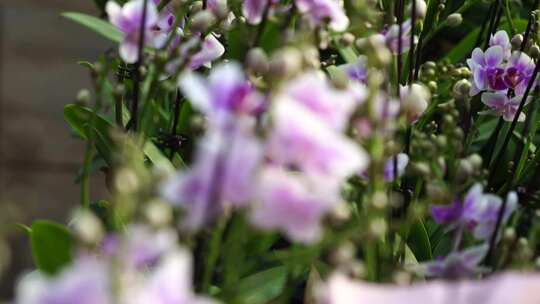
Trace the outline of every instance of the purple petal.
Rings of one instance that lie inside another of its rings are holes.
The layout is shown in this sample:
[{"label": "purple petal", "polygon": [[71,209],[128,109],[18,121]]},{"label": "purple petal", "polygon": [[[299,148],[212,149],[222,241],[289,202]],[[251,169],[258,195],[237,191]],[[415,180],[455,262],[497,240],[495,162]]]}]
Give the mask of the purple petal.
[{"label": "purple petal", "polygon": [[508,99],[505,93],[497,93],[485,92],[481,97],[481,101],[486,105],[491,108],[498,111],[504,109],[507,103],[508,103]]},{"label": "purple petal", "polygon": [[490,67],[495,67],[499,65],[502,62],[503,58],[503,51],[502,47],[498,46],[493,46],[489,48],[485,52],[484,56],[486,65]]},{"label": "purple petal", "polygon": [[245,17],[249,23],[254,25],[260,23],[263,13],[266,8],[270,3],[270,0],[244,0],[242,7],[242,12]]}]

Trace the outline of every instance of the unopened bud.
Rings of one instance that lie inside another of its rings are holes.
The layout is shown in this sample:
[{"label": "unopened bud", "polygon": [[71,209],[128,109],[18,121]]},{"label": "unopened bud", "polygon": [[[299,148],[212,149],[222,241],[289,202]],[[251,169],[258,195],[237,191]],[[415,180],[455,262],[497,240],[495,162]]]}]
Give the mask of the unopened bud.
[{"label": "unopened bud", "polygon": [[529,55],[530,53],[531,57],[536,59],[540,58],[540,49],[538,45],[537,44],[534,44],[530,47],[529,51]]},{"label": "unopened bud", "polygon": [[453,92],[456,97],[466,96],[468,95],[471,88],[472,87],[470,82],[466,79],[462,79],[458,81],[457,81],[453,87]]},{"label": "unopened bud", "polygon": [[271,59],[269,68],[272,75],[280,77],[287,77],[292,76],[298,72],[301,68],[302,58],[302,54],[298,49],[291,47],[287,47],[279,51],[274,54]]},{"label": "unopened bud", "polygon": [[[425,1],[423,0],[413,0],[417,3],[415,3],[416,7],[415,11],[416,15],[416,18],[420,19],[424,19],[426,15],[427,10],[427,6]],[[408,9],[409,12],[413,11],[412,10],[412,4],[409,4]]]},{"label": "unopened bud", "polygon": [[77,237],[83,242],[87,244],[96,244],[100,242],[103,238],[105,233],[101,222],[91,211],[87,210],[80,210],[76,212],[76,213],[72,222],[74,232]]},{"label": "unopened bud", "polygon": [[87,104],[90,102],[91,98],[91,94],[89,90],[85,89],[81,89],[78,93],[76,98],[78,103]]},{"label": "unopened bud", "polygon": [[470,162],[474,169],[478,169],[477,170],[481,169],[483,161],[482,157],[478,154],[474,153],[476,154],[473,154],[468,157],[468,161]]},{"label": "unopened bud", "polygon": [[193,16],[194,15],[199,12],[202,11],[203,7],[203,5],[202,1],[194,1],[189,8],[189,14]]},{"label": "unopened bud", "polygon": [[341,244],[337,249],[331,252],[330,259],[331,262],[336,265],[344,264],[354,260],[356,252],[356,248],[353,243],[349,242],[344,242],[346,243]]},{"label": "unopened bud", "polygon": [[355,40],[355,36],[351,33],[349,32],[347,32],[343,34],[342,35],[340,38],[340,42],[343,46],[347,47],[352,45],[353,44]]},{"label": "unopened bud", "polygon": [[159,200],[151,201],[146,208],[145,213],[146,217],[151,224],[157,227],[165,226],[172,222],[172,210],[169,205],[164,202]]},{"label": "unopened bud", "polygon": [[206,32],[211,26],[215,23],[216,19],[213,13],[207,10],[203,10],[194,15],[192,19],[191,26],[192,31],[202,33]]},{"label": "unopened bud", "polygon": [[247,54],[246,58],[246,62],[247,68],[255,74],[258,75],[265,74],[268,69],[268,58],[266,54],[262,48],[252,48]]},{"label": "unopened bud", "polygon": [[508,228],[504,230],[504,232],[503,237],[505,241],[510,242],[514,241],[516,237],[516,230],[513,228]]},{"label": "unopened bud", "polygon": [[387,231],[388,227],[387,223],[386,222],[383,218],[374,218],[376,219],[372,219],[369,225],[370,232],[372,233],[374,237],[381,237],[385,235]]},{"label": "unopened bud", "polygon": [[227,4],[227,0],[217,0],[216,2],[215,0],[215,4],[212,8],[212,11],[216,17],[220,20],[222,20],[227,19],[227,18],[229,14],[229,10]]},{"label": "unopened bud", "polygon": [[450,27],[454,27],[458,26],[462,23],[463,19],[461,14],[459,13],[454,13],[450,15],[449,15],[447,19],[447,22]]},{"label": "unopened bud", "polygon": [[524,39],[522,34],[517,34],[513,36],[511,40],[511,44],[514,49],[520,49]]}]

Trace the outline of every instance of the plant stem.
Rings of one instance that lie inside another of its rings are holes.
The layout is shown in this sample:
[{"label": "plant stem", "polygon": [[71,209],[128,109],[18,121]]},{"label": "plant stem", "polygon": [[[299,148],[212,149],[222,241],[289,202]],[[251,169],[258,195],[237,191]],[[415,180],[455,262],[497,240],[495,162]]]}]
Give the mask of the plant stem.
[{"label": "plant stem", "polygon": [[227,222],[227,218],[224,216],[222,216],[215,227],[210,240],[208,250],[206,257],[206,264],[204,270],[202,281],[202,292],[207,293],[211,285],[212,279],[216,264],[218,259],[222,240]]},{"label": "plant stem", "polygon": [[[490,169],[490,175],[488,181],[488,185],[493,184],[494,173],[496,168],[498,168],[503,157],[507,146],[514,130],[517,124],[518,119],[522,111],[540,69],[540,59],[536,65],[532,76],[528,84],[522,99],[516,112],[514,118],[510,127],[506,135],[503,143],[494,161],[493,165]],[[486,261],[489,261],[492,255],[492,251],[494,250],[495,244],[499,229],[502,223],[502,219],[506,209],[507,201],[506,198],[498,212],[496,224],[492,235],[490,239],[489,248],[488,252],[486,256]]]},{"label": "plant stem", "polygon": [[141,78],[140,69],[142,65],[143,61],[144,42],[146,27],[148,0],[144,0],[143,5],[143,9],[140,27],[138,46],[138,58],[135,64],[134,69],[133,99],[131,111],[131,118],[132,122],[131,127],[133,131],[137,132],[138,126],[138,112],[140,92],[140,88]]},{"label": "plant stem", "polygon": [[505,17],[508,23],[510,30],[510,34],[512,38],[517,32],[517,30],[514,24],[511,14],[509,6],[509,0],[503,0],[505,1],[504,8]]}]

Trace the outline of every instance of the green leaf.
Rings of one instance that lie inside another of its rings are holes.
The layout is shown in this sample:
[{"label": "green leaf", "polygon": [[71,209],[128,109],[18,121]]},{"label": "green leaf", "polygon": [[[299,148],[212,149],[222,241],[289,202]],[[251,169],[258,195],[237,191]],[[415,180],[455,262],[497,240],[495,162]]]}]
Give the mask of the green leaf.
[{"label": "green leaf", "polygon": [[53,275],[59,272],[63,267],[71,262],[74,242],[71,233],[62,225],[48,221],[40,220],[34,222],[31,227],[31,231],[30,235],[32,254],[35,265],[41,271],[48,274]]},{"label": "green leaf", "polygon": [[173,173],[175,169],[174,168],[174,167],[168,158],[164,156],[162,152],[150,141],[146,141],[143,150],[144,153],[156,167],[160,167],[160,168],[165,170],[169,173]]},{"label": "green leaf", "polygon": [[73,12],[65,12],[61,14],[64,17],[82,25],[108,39],[118,43],[122,41],[122,34],[118,29],[108,22],[93,16],[85,14]]},{"label": "green leaf", "polygon": [[430,244],[429,236],[423,222],[420,219],[410,226],[409,231],[407,238],[407,243],[411,250],[414,254],[417,260],[421,262],[423,261],[427,261],[432,259],[431,245]]},{"label": "green leaf", "polygon": [[275,298],[281,294],[285,285],[287,276],[287,268],[284,266],[278,266],[252,275],[245,278],[240,281],[237,287],[240,302],[246,304],[264,304]]},{"label": "green leaf", "polygon": [[260,45],[264,50],[267,54],[271,54],[274,50],[280,47],[280,43],[282,36],[281,31],[280,33],[281,28],[281,24],[274,22],[267,22],[265,26],[264,30],[261,36]]},{"label": "green leaf", "polygon": [[[68,104],[64,106],[64,117],[65,119],[76,134],[84,139],[88,139],[88,133],[87,124],[90,122],[93,111],[90,109],[77,104]],[[112,128],[112,123],[111,123],[101,116],[97,115],[94,121],[94,127],[98,130],[103,134],[108,134],[110,128]]]}]

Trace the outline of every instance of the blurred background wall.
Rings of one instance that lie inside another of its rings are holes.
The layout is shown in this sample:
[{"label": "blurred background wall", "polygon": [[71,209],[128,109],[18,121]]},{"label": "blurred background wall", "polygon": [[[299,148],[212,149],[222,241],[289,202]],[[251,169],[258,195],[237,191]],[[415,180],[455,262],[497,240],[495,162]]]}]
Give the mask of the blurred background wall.
[{"label": "blurred background wall", "polygon": [[[112,45],[86,29],[61,17],[60,13],[64,11],[78,11],[93,14],[97,13],[92,0],[0,0],[0,236],[6,238],[11,255],[6,271],[0,274],[0,302],[11,298],[16,275],[33,267],[27,238],[11,224],[16,223],[30,224],[35,218],[45,218],[66,223],[70,211],[79,203],[79,187],[74,180],[81,163],[84,144],[71,137],[69,130],[63,119],[63,105],[73,102],[80,88],[90,88],[88,72],[77,64],[78,60],[94,60],[104,51]],[[105,193],[102,176],[94,176],[93,181],[93,198],[102,197]]]}]

